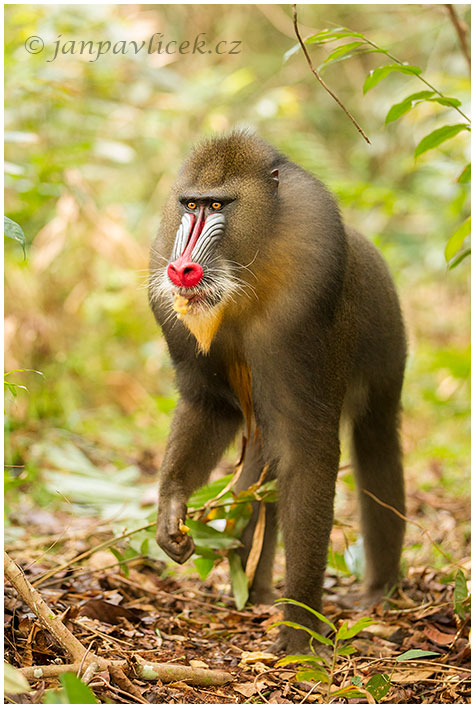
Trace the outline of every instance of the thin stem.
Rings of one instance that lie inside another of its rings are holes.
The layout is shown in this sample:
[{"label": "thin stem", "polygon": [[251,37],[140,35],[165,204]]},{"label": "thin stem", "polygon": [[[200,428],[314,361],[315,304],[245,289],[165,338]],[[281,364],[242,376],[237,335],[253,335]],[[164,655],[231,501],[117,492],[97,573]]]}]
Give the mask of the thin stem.
[{"label": "thin stem", "polygon": [[[406,65],[391,53],[387,50],[383,49],[376,44],[370,40],[365,36],[363,36],[365,42],[374,48],[383,53],[389,58],[396,63],[402,66]],[[415,74],[413,75],[435,92],[439,97],[445,98],[445,95],[441,92],[428,81],[420,74]],[[453,106],[454,109],[467,121],[471,123],[470,118],[464,114],[459,107]]]},{"label": "thin stem", "polygon": [[471,76],[471,59],[469,50],[467,42],[467,29],[465,23],[462,23],[458,17],[452,4],[446,4],[445,7],[446,7],[451,21],[457,33],[459,40],[462,52],[467,62],[468,66],[469,75]]},{"label": "thin stem", "polygon": [[308,64],[313,74],[323,87],[346,114],[350,119],[358,131],[369,145],[371,142],[368,137],[353,116],[336,95],[325,82],[314,67],[305,45],[301,37],[298,26],[298,22],[296,5],[292,3],[294,29],[296,36],[303,51]]}]

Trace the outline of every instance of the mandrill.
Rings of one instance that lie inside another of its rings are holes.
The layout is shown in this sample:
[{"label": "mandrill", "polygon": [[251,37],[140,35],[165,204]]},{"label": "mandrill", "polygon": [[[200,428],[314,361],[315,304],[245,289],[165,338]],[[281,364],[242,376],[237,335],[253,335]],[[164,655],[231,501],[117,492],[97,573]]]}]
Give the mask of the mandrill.
[{"label": "mandrill", "polygon": [[[174,365],[180,394],[160,475],[157,542],[172,559],[183,564],[193,552],[194,544],[183,528],[189,495],[205,482],[240,428],[247,425],[249,442],[239,490],[255,483],[266,464],[269,478],[277,478],[278,504],[267,504],[264,542],[249,597],[255,603],[272,601],[272,568],[278,523],[282,528],[286,560],[286,596],[320,610],[340,454],[339,433],[341,419],[349,421],[352,439],[352,458],[359,494],[366,563],[366,599],[373,603],[397,582],[405,524],[387,505],[404,514],[404,486],[399,435],[400,399],[406,355],[406,339],[397,295],[386,265],[374,246],[357,232],[343,224],[336,202],[321,182],[259,138],[246,132],[234,132],[202,141],[184,162],[167,202],[151,258],[150,304],[165,336]],[[301,651],[308,645],[306,633],[283,625],[274,650]],[[285,618],[317,630],[318,622],[306,609],[287,603]],[[240,555],[245,566],[257,519],[257,508],[243,534]]]}]

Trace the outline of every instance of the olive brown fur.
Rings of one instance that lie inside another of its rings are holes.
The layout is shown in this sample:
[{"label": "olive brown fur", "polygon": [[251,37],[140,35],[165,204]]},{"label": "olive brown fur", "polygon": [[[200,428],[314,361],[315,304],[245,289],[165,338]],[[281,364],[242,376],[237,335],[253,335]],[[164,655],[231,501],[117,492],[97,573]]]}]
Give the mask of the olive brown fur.
[{"label": "olive brown fur", "polygon": [[[204,483],[240,429],[247,426],[250,436],[245,467],[238,485],[246,487],[257,480],[266,462],[277,479],[279,507],[268,506],[264,544],[251,591],[253,602],[268,602],[272,597],[272,566],[278,521],[282,529],[286,556],[286,595],[321,611],[323,580],[333,519],[334,494],[340,456],[340,424],[343,418],[349,423],[352,440],[352,460],[359,493],[366,562],[365,590],[374,601],[397,582],[404,531],[404,520],[366,494],[366,490],[404,515],[404,488],[399,435],[400,401],[406,354],[406,339],[397,294],[385,263],[373,245],[354,230],[344,226],[336,202],[323,184],[261,139],[244,131],[202,141],[183,164],[165,207],[159,232],[151,252],[150,303],[167,341],[180,394],[160,475],[157,541],[173,560],[183,564],[193,551],[193,540],[179,529],[190,494]],[[216,205],[225,220],[223,235],[201,264],[202,280],[190,288],[174,284],[167,275],[176,235],[185,211],[205,220]],[[307,635],[285,626],[275,647],[293,652],[308,649]],[[285,609],[286,619],[317,629],[316,618],[302,608],[288,604]],[[242,561],[247,560],[257,516],[256,510],[243,536]],[[176,306],[176,297],[184,299],[183,314]]]}]

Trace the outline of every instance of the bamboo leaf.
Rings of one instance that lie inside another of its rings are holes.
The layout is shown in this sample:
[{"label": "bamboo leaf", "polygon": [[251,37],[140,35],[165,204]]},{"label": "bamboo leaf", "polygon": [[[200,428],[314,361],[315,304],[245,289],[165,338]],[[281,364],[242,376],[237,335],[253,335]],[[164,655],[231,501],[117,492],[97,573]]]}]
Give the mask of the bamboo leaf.
[{"label": "bamboo leaf", "polygon": [[394,71],[401,73],[406,74],[416,75],[420,74],[422,70],[417,66],[405,64],[387,64],[371,70],[364,83],[363,88],[363,94],[367,93],[372,88],[377,85],[380,81]]},{"label": "bamboo leaf", "polygon": [[470,130],[468,124],[463,123],[461,124],[447,125],[435,130],[421,140],[417,146],[414,153],[416,158],[425,152],[438,146],[447,140],[455,136],[463,130]]},{"label": "bamboo leaf", "polygon": [[457,180],[460,184],[470,183],[471,181],[471,163],[468,163],[460,175]]},{"label": "bamboo leaf", "polygon": [[423,650],[419,649],[412,649],[394,658],[396,662],[402,662],[410,660],[417,659],[425,657],[439,656],[441,654],[437,652]]},{"label": "bamboo leaf", "polygon": [[445,258],[447,263],[454,257],[462,246],[465,239],[471,232],[471,217],[468,217],[452,235],[446,245],[445,250]]},{"label": "bamboo leaf", "polygon": [[241,610],[245,605],[249,595],[248,580],[242,566],[241,559],[235,551],[228,554],[228,557],[232,588],[237,610]]},{"label": "bamboo leaf", "polygon": [[410,110],[421,101],[429,99],[434,93],[433,91],[420,91],[407,97],[402,101],[392,106],[387,115],[385,121],[386,124],[396,120]]}]

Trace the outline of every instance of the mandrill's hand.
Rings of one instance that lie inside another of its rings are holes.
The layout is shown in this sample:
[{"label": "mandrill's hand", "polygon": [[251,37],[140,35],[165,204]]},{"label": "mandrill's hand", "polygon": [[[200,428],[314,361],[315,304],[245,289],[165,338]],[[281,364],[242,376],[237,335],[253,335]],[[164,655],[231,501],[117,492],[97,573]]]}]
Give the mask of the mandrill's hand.
[{"label": "mandrill's hand", "polygon": [[194,550],[194,544],[193,539],[184,532],[180,530],[180,524],[183,524],[186,516],[187,508],[185,504],[174,499],[171,499],[159,504],[157,524],[157,530],[156,539],[157,543],[166,553],[169,557],[178,563],[182,564],[190,557]]}]

